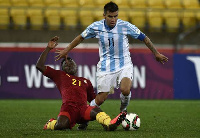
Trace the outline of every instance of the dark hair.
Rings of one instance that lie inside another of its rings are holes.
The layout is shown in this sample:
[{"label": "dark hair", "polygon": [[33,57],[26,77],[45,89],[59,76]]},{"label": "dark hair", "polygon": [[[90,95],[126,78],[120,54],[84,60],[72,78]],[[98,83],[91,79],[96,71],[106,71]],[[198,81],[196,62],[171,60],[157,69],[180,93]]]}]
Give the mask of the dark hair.
[{"label": "dark hair", "polygon": [[63,67],[63,62],[65,62],[65,58],[63,58],[61,62],[61,69],[64,70]]},{"label": "dark hair", "polygon": [[115,3],[111,1],[105,5],[104,8],[104,14],[108,13],[107,12],[107,11],[111,12],[115,12],[118,11],[118,5]]},{"label": "dark hair", "polygon": [[66,61],[65,57],[61,62],[61,69],[67,73],[71,75],[76,75],[77,71],[77,69],[78,69],[76,64],[73,60],[72,58],[68,57],[67,56],[67,60],[70,61],[70,65],[69,63],[68,66],[67,65],[65,69],[63,64],[67,64],[63,62],[67,62]]},{"label": "dark hair", "polygon": [[[61,62],[61,69],[64,70],[63,67],[63,61],[64,63],[66,59],[64,57]],[[68,57],[67,56],[67,60],[74,60],[72,58]]]}]

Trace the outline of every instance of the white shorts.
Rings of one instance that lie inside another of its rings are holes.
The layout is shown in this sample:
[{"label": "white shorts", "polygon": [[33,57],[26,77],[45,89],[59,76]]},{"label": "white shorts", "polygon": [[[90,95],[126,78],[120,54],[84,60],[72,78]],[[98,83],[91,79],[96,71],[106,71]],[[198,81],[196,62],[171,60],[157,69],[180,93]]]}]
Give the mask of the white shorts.
[{"label": "white shorts", "polygon": [[120,70],[116,72],[108,74],[102,74],[98,72],[97,75],[97,93],[102,92],[109,92],[110,94],[114,93],[114,88],[119,88],[120,83],[123,78],[126,77],[131,79],[132,82],[133,76],[133,66],[132,64],[127,66],[126,66]]}]

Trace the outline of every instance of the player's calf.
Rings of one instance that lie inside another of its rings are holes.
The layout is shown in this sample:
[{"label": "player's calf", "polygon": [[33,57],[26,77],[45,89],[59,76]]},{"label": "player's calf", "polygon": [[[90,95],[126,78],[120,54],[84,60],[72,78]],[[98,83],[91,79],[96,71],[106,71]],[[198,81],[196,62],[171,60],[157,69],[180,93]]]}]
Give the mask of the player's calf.
[{"label": "player's calf", "polygon": [[121,101],[120,110],[121,112],[125,110],[126,110],[126,109],[129,104],[131,96],[131,91],[128,96],[124,96],[121,92],[120,97]]}]

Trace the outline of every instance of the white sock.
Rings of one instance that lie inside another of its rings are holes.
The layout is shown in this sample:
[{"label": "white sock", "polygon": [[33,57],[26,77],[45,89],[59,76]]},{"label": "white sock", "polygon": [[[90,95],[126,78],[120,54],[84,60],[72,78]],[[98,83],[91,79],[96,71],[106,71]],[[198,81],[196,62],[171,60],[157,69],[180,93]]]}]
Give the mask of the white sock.
[{"label": "white sock", "polygon": [[120,97],[121,101],[120,112],[126,110],[126,108],[128,105],[130,101],[131,95],[131,91],[128,96],[124,96],[121,92]]},{"label": "white sock", "polygon": [[94,98],[90,103],[90,106],[95,106],[99,107],[96,103]]}]

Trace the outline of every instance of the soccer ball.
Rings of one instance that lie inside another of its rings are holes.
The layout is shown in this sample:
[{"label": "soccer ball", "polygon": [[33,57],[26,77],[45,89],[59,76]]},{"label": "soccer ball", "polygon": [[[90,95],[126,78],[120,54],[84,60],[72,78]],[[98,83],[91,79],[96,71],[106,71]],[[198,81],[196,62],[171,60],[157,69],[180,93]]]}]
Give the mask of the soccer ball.
[{"label": "soccer ball", "polygon": [[125,118],[126,119],[122,121],[122,127],[126,130],[137,130],[140,126],[140,122],[141,124],[139,116],[137,114],[133,113],[128,113]]}]

